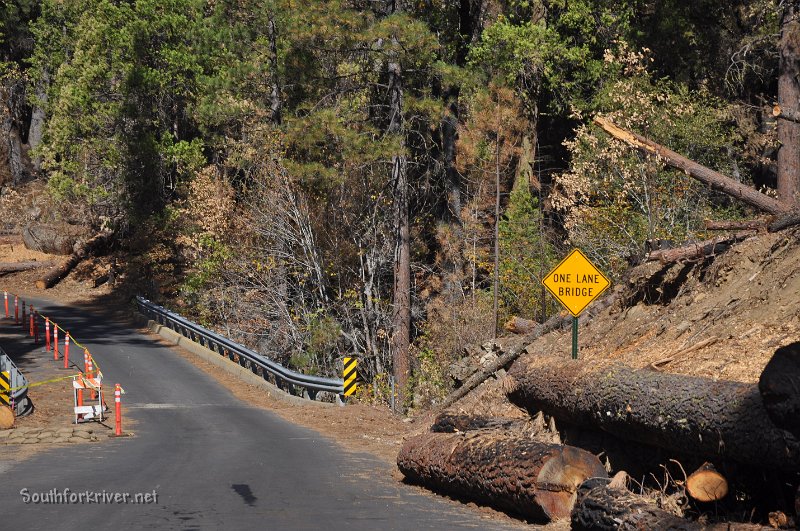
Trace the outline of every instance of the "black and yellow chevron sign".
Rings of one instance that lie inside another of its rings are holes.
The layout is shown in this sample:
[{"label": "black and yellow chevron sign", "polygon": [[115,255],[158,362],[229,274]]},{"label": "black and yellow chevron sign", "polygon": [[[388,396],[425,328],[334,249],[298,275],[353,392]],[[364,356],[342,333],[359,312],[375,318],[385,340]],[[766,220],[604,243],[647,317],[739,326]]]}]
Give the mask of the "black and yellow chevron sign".
[{"label": "black and yellow chevron sign", "polygon": [[343,375],[344,385],[344,396],[350,396],[354,394],[357,388],[356,379],[357,381],[357,358],[346,357],[343,359],[344,365]]},{"label": "black and yellow chevron sign", "polygon": [[0,374],[0,404],[9,405],[10,403],[10,375],[9,371],[2,371]]}]

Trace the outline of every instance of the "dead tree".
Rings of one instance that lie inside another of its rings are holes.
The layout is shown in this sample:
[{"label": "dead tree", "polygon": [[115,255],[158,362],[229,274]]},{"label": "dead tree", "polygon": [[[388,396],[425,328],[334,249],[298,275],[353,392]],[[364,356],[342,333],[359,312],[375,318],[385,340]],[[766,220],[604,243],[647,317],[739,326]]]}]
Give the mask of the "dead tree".
[{"label": "dead tree", "polygon": [[514,512],[540,522],[568,517],[575,503],[577,487],[588,477],[607,477],[607,473],[597,457],[590,453],[574,447],[543,443],[518,435],[509,435],[497,430],[482,430],[466,433],[427,433],[405,440],[397,459],[398,468],[409,480],[437,490]]},{"label": "dead tree", "polygon": [[689,244],[684,246],[675,248],[651,251],[647,256],[646,260],[651,261],[659,260],[663,263],[670,263],[685,260],[695,260],[704,258],[722,252],[735,243],[743,240],[755,234],[752,230],[740,232],[732,236],[721,236],[711,239]]}]

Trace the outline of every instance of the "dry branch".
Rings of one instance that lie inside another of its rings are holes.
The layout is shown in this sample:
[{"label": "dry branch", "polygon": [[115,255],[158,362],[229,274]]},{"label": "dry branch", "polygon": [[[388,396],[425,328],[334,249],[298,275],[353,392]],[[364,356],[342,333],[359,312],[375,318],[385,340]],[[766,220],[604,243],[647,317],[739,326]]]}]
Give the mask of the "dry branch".
[{"label": "dry branch", "polygon": [[427,433],[405,440],[397,459],[398,468],[410,480],[438,490],[514,512],[541,522],[568,517],[575,502],[577,486],[590,477],[607,477],[607,473],[597,457],[590,453],[574,447],[543,443],[518,435],[508,435],[501,432],[484,430],[467,433]]},{"label": "dry branch", "polygon": [[98,234],[79,246],[77,250],[64,262],[50,271],[46,275],[36,282],[36,287],[40,289],[48,289],[56,285],[62,279],[67,276],[73,268],[90,254],[98,250],[108,243],[113,233],[106,232]]},{"label": "dry branch", "polygon": [[561,423],[577,426],[593,426],[617,437],[666,449],[678,455],[692,455],[711,460],[721,458],[765,468],[792,471],[800,471],[800,441],[775,425],[769,419],[757,385],[633,369],[610,361],[590,360],[571,360],[558,357],[530,357],[523,361],[519,360],[510,368],[509,377],[514,380],[509,395],[511,401],[533,413],[540,411],[553,416]]},{"label": "dry branch", "polygon": [[711,239],[693,243],[684,246],[671,249],[657,250],[648,253],[646,261],[659,261],[663,263],[671,263],[684,260],[696,260],[719,253],[725,250],[733,244],[754,235],[754,231],[743,231],[731,236],[721,236]]},{"label": "dry branch", "polygon": [[659,144],[637,134],[623,129],[604,118],[596,117],[593,122],[613,137],[649,154],[654,155],[667,164],[683,171],[690,176],[713,188],[766,212],[777,215],[788,211],[789,207],[780,201],[764,194],[725,175],[697,163]]}]

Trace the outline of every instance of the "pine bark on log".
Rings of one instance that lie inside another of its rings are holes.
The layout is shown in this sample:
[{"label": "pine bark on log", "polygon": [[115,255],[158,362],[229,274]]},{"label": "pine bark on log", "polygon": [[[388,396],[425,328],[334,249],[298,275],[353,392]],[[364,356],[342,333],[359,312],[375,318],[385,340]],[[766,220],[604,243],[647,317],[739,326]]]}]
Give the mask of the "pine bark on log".
[{"label": "pine bark on log", "polygon": [[790,432],[796,437],[800,438],[800,342],[796,342],[778,349],[767,364],[760,377],[758,386],[765,409],[771,420],[776,426]]},{"label": "pine bark on log", "polygon": [[754,231],[748,230],[736,234],[732,236],[721,236],[711,239],[689,244],[681,247],[676,248],[652,251],[647,256],[646,261],[660,261],[663,263],[670,263],[685,260],[696,260],[719,253],[725,250],[733,244],[754,235]]},{"label": "pine bark on log", "polygon": [[657,506],[656,501],[633,493],[623,488],[612,487],[607,479],[595,478],[588,480],[579,486],[577,501],[571,515],[572,531],[634,531],[657,530],[686,531],[765,531],[771,528],[753,524],[728,522],[705,525],[679,517]]},{"label": "pine bark on log", "polygon": [[569,517],[576,498],[577,487],[588,477],[607,477],[606,471],[596,456],[579,448],[538,442],[526,437],[484,430],[465,434],[427,433],[405,440],[397,459],[398,468],[409,480],[437,490],[514,512],[540,522]]},{"label": "pine bark on log", "polygon": [[580,426],[594,426],[617,437],[651,445],[680,454],[698,456],[705,459],[723,458],[749,465],[786,471],[800,471],[800,441],[770,421],[757,385],[663,373],[647,370],[634,370],[614,362],[597,360],[572,360],[553,357],[532,357],[514,364],[507,375],[511,379],[509,397],[511,401],[533,413],[541,411],[554,416],[559,422]]},{"label": "pine bark on log", "polygon": [[54,268],[39,280],[36,281],[36,287],[40,289],[48,289],[56,285],[61,280],[68,275],[73,268],[90,254],[101,248],[108,243],[113,233],[104,232],[96,235],[78,247],[78,249],[65,261],[60,265]]},{"label": "pine bark on log", "polygon": [[762,193],[731,178],[695,162],[661,145],[635,133],[622,129],[605,118],[597,117],[594,122],[613,137],[618,139],[646,153],[656,156],[667,164],[683,171],[688,175],[715,189],[771,214],[779,214],[791,209],[788,205]]}]

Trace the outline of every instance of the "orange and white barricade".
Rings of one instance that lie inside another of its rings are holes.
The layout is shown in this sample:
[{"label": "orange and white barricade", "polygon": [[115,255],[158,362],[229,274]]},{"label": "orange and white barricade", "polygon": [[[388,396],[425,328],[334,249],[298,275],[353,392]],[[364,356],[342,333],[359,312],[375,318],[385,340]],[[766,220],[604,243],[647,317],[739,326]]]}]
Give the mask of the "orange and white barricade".
[{"label": "orange and white barricade", "polygon": [[[102,373],[98,372],[95,377],[87,377],[84,375],[76,375],[73,381],[75,423],[88,420],[97,420],[102,421],[104,409],[102,383]],[[96,404],[89,403],[84,405],[84,400],[83,391],[87,389],[91,390],[92,394],[97,396]]]}]

